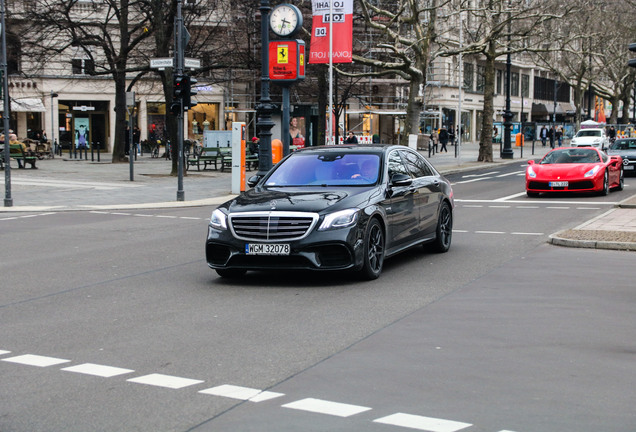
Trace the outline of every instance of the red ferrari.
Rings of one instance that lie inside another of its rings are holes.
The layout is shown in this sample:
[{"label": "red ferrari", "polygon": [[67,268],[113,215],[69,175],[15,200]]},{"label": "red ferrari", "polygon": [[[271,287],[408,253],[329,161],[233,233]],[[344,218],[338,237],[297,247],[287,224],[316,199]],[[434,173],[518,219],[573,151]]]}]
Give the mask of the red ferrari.
[{"label": "red ferrari", "polygon": [[526,172],[526,192],[529,197],[535,197],[542,193],[565,192],[596,192],[602,195],[607,195],[611,189],[622,190],[624,183],[622,158],[618,156],[609,156],[602,151],[592,147],[579,147],[575,148],[559,148],[551,150],[537,163],[533,160],[528,161],[528,166]]}]

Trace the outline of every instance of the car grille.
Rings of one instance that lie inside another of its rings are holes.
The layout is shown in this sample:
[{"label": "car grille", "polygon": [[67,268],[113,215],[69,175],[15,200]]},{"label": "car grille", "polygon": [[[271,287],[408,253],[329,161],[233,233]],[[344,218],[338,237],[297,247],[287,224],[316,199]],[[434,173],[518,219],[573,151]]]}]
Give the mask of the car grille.
[{"label": "car grille", "polygon": [[243,240],[252,241],[266,241],[271,242],[297,240],[303,238],[309,233],[316,223],[318,219],[318,215],[314,213],[273,211],[271,212],[250,212],[234,214],[229,214],[230,227],[235,237]]}]

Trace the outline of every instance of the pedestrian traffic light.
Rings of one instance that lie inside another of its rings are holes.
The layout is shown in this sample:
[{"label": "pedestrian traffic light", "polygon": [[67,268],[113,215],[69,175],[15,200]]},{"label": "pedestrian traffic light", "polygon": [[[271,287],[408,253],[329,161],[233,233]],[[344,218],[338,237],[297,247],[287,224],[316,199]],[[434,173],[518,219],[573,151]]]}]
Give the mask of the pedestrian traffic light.
[{"label": "pedestrian traffic light", "polygon": [[184,98],[184,108],[186,111],[191,107],[198,105],[196,101],[192,102],[192,96],[196,96],[198,92],[195,86],[198,81],[194,78],[188,76],[187,94]]},{"label": "pedestrian traffic light", "polygon": [[183,110],[182,107],[182,100],[180,99],[175,99],[170,106],[170,112],[175,116],[179,116]]},{"label": "pedestrian traffic light", "polygon": [[173,99],[176,101],[184,98],[185,93],[186,95],[187,78],[189,77],[182,75],[174,75],[173,92]]},{"label": "pedestrian traffic light", "polygon": [[[628,65],[631,67],[636,67],[636,58],[634,59],[632,59],[628,60]],[[633,52],[636,52],[636,43],[630,43],[629,46],[629,50]]]}]

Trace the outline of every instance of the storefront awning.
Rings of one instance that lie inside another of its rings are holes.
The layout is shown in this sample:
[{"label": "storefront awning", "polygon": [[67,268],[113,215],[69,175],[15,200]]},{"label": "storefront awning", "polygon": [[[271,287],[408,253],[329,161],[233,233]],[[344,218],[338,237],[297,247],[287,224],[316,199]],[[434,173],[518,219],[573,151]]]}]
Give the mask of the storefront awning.
[{"label": "storefront awning", "polygon": [[539,103],[533,103],[532,106],[532,115],[548,115],[549,113],[545,104]]},{"label": "storefront awning", "polygon": [[[20,99],[11,100],[11,106],[10,108],[11,112],[47,112],[41,99],[37,98],[22,98]],[[4,105],[0,103],[0,111],[4,111]]]}]

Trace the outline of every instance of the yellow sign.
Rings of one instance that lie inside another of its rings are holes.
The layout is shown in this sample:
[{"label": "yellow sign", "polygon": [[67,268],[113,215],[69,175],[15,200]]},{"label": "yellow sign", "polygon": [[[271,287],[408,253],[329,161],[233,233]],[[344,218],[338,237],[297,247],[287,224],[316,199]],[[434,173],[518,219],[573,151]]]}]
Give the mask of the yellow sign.
[{"label": "yellow sign", "polygon": [[280,64],[286,64],[288,63],[289,51],[288,46],[284,45],[279,45],[277,53],[277,63]]},{"label": "yellow sign", "polygon": [[301,66],[304,65],[304,54],[301,53],[299,57],[299,63]]}]

